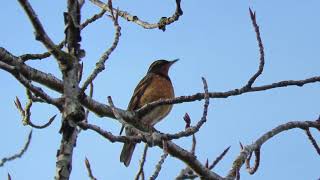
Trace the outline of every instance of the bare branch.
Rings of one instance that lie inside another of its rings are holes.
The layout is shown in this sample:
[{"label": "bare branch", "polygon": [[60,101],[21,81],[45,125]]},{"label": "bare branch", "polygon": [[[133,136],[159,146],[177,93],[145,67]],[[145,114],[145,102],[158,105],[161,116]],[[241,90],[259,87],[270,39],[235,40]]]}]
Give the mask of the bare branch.
[{"label": "bare branch", "polygon": [[69,179],[72,169],[72,165],[73,151],[76,144],[77,139],[79,132],[77,128],[76,123],[85,120],[85,111],[79,100],[80,95],[79,88],[79,75],[80,61],[83,56],[84,51],[80,48],[81,36],[80,31],[81,33],[80,24],[81,19],[80,6],[78,0],[67,0],[67,12],[64,13],[65,27],[66,44],[68,55],[71,57],[68,62],[70,67],[64,69],[60,65],[60,69],[62,73],[63,87],[64,107],[61,112],[62,116],[62,124],[59,132],[62,134],[62,137],[56,158],[56,167],[55,180],[65,180]]},{"label": "bare branch", "polygon": [[308,137],[308,138],[319,155],[320,155],[320,150],[319,146],[316,141],[313,137],[308,127],[307,129],[305,129],[306,134]]},{"label": "bare branch", "polygon": [[200,120],[196,125],[197,126],[192,126],[183,131],[173,134],[165,134],[161,135],[161,138],[164,140],[168,140],[177,139],[182,137],[186,137],[192,135],[200,130],[200,129],[205,122],[206,122],[207,118],[207,114],[209,103],[209,95],[207,83],[205,79],[205,78],[202,77],[203,85],[204,85],[204,89],[205,93],[204,92],[205,100],[203,111],[203,114]]},{"label": "bare branch", "polygon": [[[201,163],[201,162],[197,160],[196,156],[170,141],[166,141],[167,145],[166,147],[168,154],[181,160],[184,162],[192,169],[198,174],[204,177],[209,177],[207,178],[219,180],[223,178],[222,177],[204,167]],[[90,129],[96,132],[104,137],[113,143],[116,142],[123,142],[121,143],[130,142],[139,143],[142,141],[146,143],[148,142],[148,140],[152,134],[140,134],[137,136],[115,136],[111,133],[106,131],[95,125],[89,124],[87,124],[83,122],[79,122],[78,124],[81,128],[86,129]],[[163,148],[163,141],[156,141],[155,140],[154,145],[160,146],[158,147]]]},{"label": "bare branch", "polygon": [[81,29],[83,29],[88,25],[91,23],[92,23],[99,19],[105,14],[106,10],[102,9],[99,13],[95,14],[90,18],[89,18],[80,25]]},{"label": "bare branch", "polygon": [[213,162],[208,168],[211,170],[220,162],[227,153],[229,150],[231,146],[227,147]]},{"label": "bare branch", "polygon": [[116,136],[114,135],[110,132],[104,130],[98,126],[96,125],[90,124],[83,122],[79,122],[78,125],[81,128],[85,130],[89,129],[94,131],[96,132],[113,143],[116,142],[123,142],[121,143],[130,142],[139,143],[143,140],[145,140],[146,139],[142,136]]},{"label": "bare branch", "polygon": [[276,135],[282,132],[295,128],[299,128],[304,130],[308,128],[320,128],[320,122],[318,121],[293,121],[278,126],[275,128],[267,132],[254,142],[250,145],[244,146],[239,155],[234,161],[232,167],[227,176],[227,178],[235,178],[237,173],[245,162],[246,160],[253,151],[259,150],[264,143]]},{"label": "bare branch", "polygon": [[175,12],[171,17],[167,18],[168,17],[161,18],[159,22],[157,23],[151,24],[142,20],[141,20],[136,16],[129,14],[128,12],[109,8],[109,6],[99,0],[90,0],[92,3],[105,10],[109,12],[117,13],[115,12],[118,11],[119,16],[125,19],[125,20],[133,22],[137,24],[146,29],[153,29],[157,28],[162,30],[165,31],[167,25],[168,25],[178,20],[179,18],[183,13],[183,12],[180,5],[181,1],[182,0],[176,0],[176,8]]},{"label": "bare branch", "polygon": [[35,30],[35,32],[36,40],[37,40],[41,41],[51,54],[53,54],[56,58],[61,64],[65,64],[68,62],[62,57],[66,57],[66,53],[63,53],[53,42],[46,33],[41,23],[33,9],[30,4],[27,0],[18,0],[20,4],[23,8],[28,16]]},{"label": "bare branch", "polygon": [[246,86],[244,87],[250,88],[258,77],[259,76],[262,74],[264,67],[265,62],[264,55],[264,49],[262,41],[260,34],[259,27],[256,21],[256,16],[255,12],[251,12],[253,11],[249,8],[250,15],[254,29],[256,33],[256,36],[259,48],[260,56],[260,62],[258,70],[249,80]]},{"label": "bare branch", "polygon": [[85,163],[88,173],[89,178],[92,180],[97,180],[94,176],[92,172],[90,163],[88,159],[87,160],[87,156],[85,159]]},{"label": "bare branch", "polygon": [[[288,80],[277,82],[271,84],[248,88],[235,89],[223,92],[210,92],[209,95],[210,98],[227,98],[232,96],[236,96],[247,93],[254,92],[263,91],[278,88],[292,86],[297,86],[302,87],[303,85],[318,82],[320,82],[320,76],[317,76],[313,77],[301,80]],[[183,96],[177,97],[170,99],[161,99],[145,105],[136,111],[137,114],[143,114],[156,107],[160,105],[177,104],[183,103],[186,102],[191,102],[204,99],[204,93],[196,93],[196,94],[188,96]]]},{"label": "bare branch", "polygon": [[[14,56],[5,49],[0,47],[0,61],[1,61],[11,66],[19,67],[19,72],[31,80],[39,83],[47,87],[60,93],[64,92],[63,91],[63,86],[62,81],[52,75],[35,69],[25,64],[20,63],[18,58]],[[304,85],[313,83],[320,82],[320,76],[316,76],[310,78],[299,80],[287,80],[265,85],[249,88],[244,88],[231,90],[223,92],[210,92],[209,95],[210,98],[227,98],[232,96],[236,96],[247,93],[254,92],[263,91],[283,87],[294,86],[298,86],[300,87]],[[159,105],[176,104],[186,102],[191,102],[199,100],[204,99],[204,93],[198,93],[188,96],[182,96],[171,99],[162,99],[158,101],[152,102],[138,110],[137,112],[142,114]],[[98,115],[102,117],[108,117],[115,118],[115,117],[110,107],[91,98],[85,95],[81,102],[84,106]],[[134,117],[134,113],[125,111],[120,109],[117,109],[124,119],[130,119]]]},{"label": "bare branch", "polygon": [[[24,54],[20,56],[19,57],[23,60],[21,61],[25,62],[29,60],[41,60],[47,58],[51,56],[51,53],[49,52],[44,52],[46,53],[36,54]],[[93,16],[89,18],[80,25],[80,28],[81,30],[88,26],[90,24],[101,18],[105,13],[106,11],[104,10],[100,10],[102,11],[98,13],[93,15]],[[62,40],[57,46],[58,49],[62,49],[65,44],[65,40]]]},{"label": "bare branch", "polygon": [[9,71],[14,71],[15,69],[15,67],[2,62],[0,62],[0,68],[6,71],[11,72]]},{"label": "bare branch", "polygon": [[260,164],[260,149],[256,149],[258,150],[254,150],[255,156],[255,161],[253,167],[250,167],[250,162],[252,155],[252,151],[246,160],[245,162],[246,164],[246,168],[248,172],[248,173],[252,175],[253,174],[257,171]]},{"label": "bare branch", "polygon": [[108,96],[108,102],[112,111],[112,112],[117,120],[121,123],[123,124],[127,124],[132,126],[138,131],[142,134],[146,134],[146,132],[151,132],[152,130],[154,131],[156,130],[152,127],[150,127],[142,123],[139,122],[136,117],[128,118],[126,118],[122,115],[128,115],[129,111],[125,111],[125,113],[121,113],[119,110],[121,109],[116,108],[113,103],[111,96]]},{"label": "bare branch", "polygon": [[151,180],[155,180],[158,176],[161,170],[162,166],[162,165],[167,157],[168,155],[167,151],[166,153],[165,151],[163,155],[161,155],[161,157],[157,165],[156,166],[155,170],[153,174],[149,179]]},{"label": "bare branch", "polygon": [[[18,57],[21,58],[22,61],[25,62],[29,60],[41,60],[47,58],[51,56],[51,53],[49,52],[44,52],[46,53],[38,54],[24,54]],[[62,49],[65,43],[65,41],[63,41],[57,45],[58,50],[59,49]]]},{"label": "bare branch", "polygon": [[139,180],[140,175],[142,180],[146,179],[145,178],[144,173],[144,166],[146,159],[148,147],[148,144],[145,144],[144,150],[142,156],[141,161],[140,159],[140,164],[138,173],[136,175],[135,180]]},{"label": "bare branch", "polygon": [[[113,43],[109,49],[103,53],[99,60],[96,64],[96,66],[92,73],[90,75],[86,80],[81,88],[81,92],[84,93],[84,92],[88,86],[98,75],[100,73],[105,69],[105,63],[109,58],[109,57],[111,54],[116,48],[118,44],[120,36],[121,36],[121,28],[118,23],[118,11],[115,12],[116,16],[112,15],[112,19],[114,23],[115,31],[115,35]],[[109,3],[111,7],[112,7],[111,3]],[[110,0],[109,2],[111,2]]]},{"label": "bare branch", "polygon": [[51,97],[41,89],[41,88],[34,85],[19,72],[17,71],[19,70],[16,69],[9,71],[15,78],[29,90],[33,92],[35,95],[40,97],[49,104],[55,105],[60,111],[62,109],[62,105],[60,100],[59,99],[55,99]]},{"label": "bare branch", "polygon": [[16,97],[16,100],[14,102],[16,107],[20,113],[22,117],[22,121],[23,125],[30,125],[30,126],[38,129],[42,129],[48,127],[54,120],[56,116],[57,115],[55,115],[49,119],[49,121],[45,124],[41,126],[33,124],[30,117],[31,115],[32,99],[31,95],[32,96],[31,92],[27,89],[26,91],[28,99],[28,101],[26,105],[25,109],[23,109],[20,101],[18,97]]},{"label": "bare branch", "polygon": [[31,127],[39,129],[43,129],[51,125],[51,124],[55,119],[57,115],[55,115],[51,117],[48,122],[42,125],[36,125],[31,122],[33,121],[29,121],[28,123]]},{"label": "bare branch", "polygon": [[[24,146],[20,151],[20,152],[17,153],[9,157],[2,158],[0,162],[0,167],[4,166],[5,163],[9,161],[12,161],[18,158],[21,158],[24,153],[25,153],[28,148],[32,138],[32,129],[29,134],[26,142]],[[8,175],[8,179],[9,177],[11,175]]]},{"label": "bare branch", "polygon": [[176,180],[181,180],[190,179],[194,179],[198,178],[198,176],[194,174],[194,173],[191,168],[187,167],[183,169],[182,169],[179,174],[176,178]]}]

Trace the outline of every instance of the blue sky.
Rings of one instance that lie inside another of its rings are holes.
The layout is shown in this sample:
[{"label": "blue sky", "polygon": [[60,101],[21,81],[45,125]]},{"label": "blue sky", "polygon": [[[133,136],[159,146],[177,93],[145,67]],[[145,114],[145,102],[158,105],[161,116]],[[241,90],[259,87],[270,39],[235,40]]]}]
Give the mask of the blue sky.
[{"label": "blue sky", "polygon": [[[266,60],[264,73],[256,80],[255,85],[262,85],[284,80],[295,80],[318,76],[320,39],[319,10],[320,2],[315,0],[304,2],[295,0],[243,1],[202,1],[190,0],[182,2],[183,15],[179,21],[167,27],[167,31],[147,30],[121,19],[122,35],[118,46],[106,64],[106,70],[98,76],[95,82],[94,98],[102,102],[106,102],[106,97],[111,95],[116,106],[125,109],[136,85],[145,74],[149,65],[156,59],[171,59],[180,58],[179,62],[172,68],[170,74],[177,96],[188,95],[203,91],[201,77],[206,77],[210,91],[226,91],[243,86],[258,67],[259,54],[255,35],[248,12],[249,6],[257,12],[257,18],[265,48]],[[208,121],[197,135],[197,155],[200,161],[205,162],[207,158],[211,161],[228,146],[232,146],[229,153],[214,170],[223,177],[231,167],[232,162],[240,151],[238,143],[250,144],[265,132],[280,124],[294,120],[314,120],[319,116],[319,83],[300,87],[291,87],[252,93],[225,99],[211,99],[209,110]],[[256,174],[251,176],[242,168],[241,175],[242,179],[257,179],[261,180],[278,179],[316,179],[320,177],[319,169],[320,159],[303,132],[299,129],[283,133],[269,141],[262,147],[260,168]],[[118,161],[122,144],[118,143],[113,144],[91,131],[83,131],[79,136],[74,155],[71,179],[88,179],[84,163],[85,156],[89,158],[95,176],[99,179],[132,179],[138,170],[138,165],[144,145],[137,146],[130,168],[126,168]],[[58,132],[60,125],[60,116],[45,130],[34,129],[33,138],[29,149],[21,159],[8,163],[0,169],[0,179],[4,179],[9,171],[13,179],[52,179],[55,173],[56,152],[59,147],[61,136]],[[5,157],[17,151],[24,143],[30,128],[22,125],[18,112],[14,106],[13,101],[16,95],[25,103],[25,90],[18,82],[4,71],[0,71],[0,80],[3,84],[0,88],[0,111],[2,122],[0,158]],[[0,13],[2,24],[0,31],[0,45],[16,55],[27,53],[37,53],[45,51],[42,45],[34,39],[32,26],[17,1],[3,1]],[[84,30],[82,36],[82,47],[86,50],[84,78],[88,76],[100,56],[112,43],[114,31],[111,20],[104,18]],[[50,37],[58,44],[64,37],[63,13],[67,2],[60,0],[49,4],[48,1],[30,1]],[[156,22],[163,16],[170,16],[175,8],[174,1],[153,1],[143,0],[132,2],[118,0],[114,2],[114,6],[132,13],[147,21]],[[177,132],[184,128],[183,115],[188,111],[194,124],[201,118],[203,101],[175,105],[170,115],[156,127],[164,132]],[[41,104],[34,104],[32,112],[33,123],[42,124],[50,117],[58,112],[54,107]],[[168,157],[158,179],[173,179],[185,165],[172,157]],[[107,118],[99,118],[91,114],[89,121],[117,134],[120,128],[118,121]],[[61,77],[54,59],[49,59],[27,63],[32,66]],[[159,148],[153,148],[148,151],[145,173],[150,176],[162,152]],[[83,8],[83,20],[100,10],[88,1]],[[189,150],[191,138],[184,138],[174,142]],[[320,140],[319,132],[312,131],[315,137]],[[57,98],[57,93],[49,92]]]}]

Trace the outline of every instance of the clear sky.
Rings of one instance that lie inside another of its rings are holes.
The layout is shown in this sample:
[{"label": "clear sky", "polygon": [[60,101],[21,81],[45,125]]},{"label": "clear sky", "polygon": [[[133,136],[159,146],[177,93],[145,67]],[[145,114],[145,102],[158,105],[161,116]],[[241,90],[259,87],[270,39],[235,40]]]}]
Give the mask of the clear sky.
[{"label": "clear sky", "polygon": [[[250,1],[182,0],[182,7],[184,14],[179,21],[167,27],[167,31],[147,30],[121,19],[122,33],[118,47],[107,62],[105,71],[99,75],[95,82],[94,98],[102,102],[106,102],[106,97],[111,95],[117,107],[125,109],[136,85],[145,74],[149,65],[156,59],[171,59],[180,58],[179,62],[172,68],[170,74],[177,96],[188,95],[203,91],[201,76],[207,79],[210,91],[226,91],[243,86],[251,75],[257,70],[259,54],[255,34],[251,24],[248,9],[250,7],[257,12],[257,18],[265,48],[266,59],[265,70],[254,85],[262,85],[284,80],[297,80],[319,75],[320,10],[320,1],[314,0],[305,1],[289,0]],[[197,135],[197,155],[199,160],[205,162],[208,157],[210,162],[228,146],[232,146],[230,151],[214,170],[222,176],[226,175],[234,159],[240,153],[239,140],[244,144],[251,143],[267,131],[283,123],[294,120],[315,120],[319,115],[319,83],[299,87],[291,87],[246,94],[226,99],[211,99],[209,110],[208,121]],[[303,131],[298,129],[286,132],[272,139],[262,146],[260,169],[253,177],[242,168],[241,175],[242,179],[267,180],[273,179],[312,180],[319,178],[320,159]],[[71,179],[77,180],[88,179],[84,163],[85,156],[89,158],[95,176],[99,179],[132,179],[137,172],[143,145],[137,147],[130,167],[126,168],[118,161],[122,143],[113,143],[90,131],[83,131],[79,136],[74,154]],[[34,129],[32,142],[26,154],[20,159],[6,164],[0,170],[0,179],[5,179],[8,171],[14,179],[53,179],[55,172],[56,152],[59,147],[61,136],[58,132],[60,127],[60,115],[51,126],[43,130]],[[15,96],[19,97],[24,105],[26,101],[24,88],[13,78],[4,71],[0,71],[0,110],[2,126],[0,133],[0,158],[10,155],[22,147],[30,128],[22,125],[20,116],[13,103]],[[34,39],[32,26],[17,1],[2,1],[1,9],[0,45],[16,55],[27,53],[39,53],[45,51],[42,45]],[[82,31],[82,47],[86,50],[84,78],[86,78],[100,56],[112,43],[114,31],[111,20],[104,18]],[[55,1],[38,1],[32,0],[32,4],[50,37],[58,44],[64,37],[63,13],[66,9],[66,2],[61,0]],[[116,0],[113,5],[136,15],[140,18],[154,23],[164,16],[170,16],[176,7],[174,1],[153,1],[143,0],[131,2]],[[188,111],[194,125],[201,117],[203,101],[175,105],[168,117],[156,126],[163,132],[177,132],[184,128],[183,115]],[[42,124],[59,111],[49,105],[35,104],[32,108],[32,119],[35,124]],[[168,157],[158,179],[174,179],[185,165],[172,157]],[[50,58],[46,60],[27,62],[32,66],[60,77],[56,61]],[[117,134],[121,125],[117,121],[107,118],[99,118],[91,114],[89,121]],[[153,148],[148,150],[148,158],[144,169],[148,178],[151,174],[162,153],[159,148]],[[83,9],[83,20],[100,10],[87,1]],[[189,150],[191,138],[184,138],[175,142]],[[320,141],[319,131],[312,131],[316,138]],[[57,93],[49,93],[57,98]]]}]

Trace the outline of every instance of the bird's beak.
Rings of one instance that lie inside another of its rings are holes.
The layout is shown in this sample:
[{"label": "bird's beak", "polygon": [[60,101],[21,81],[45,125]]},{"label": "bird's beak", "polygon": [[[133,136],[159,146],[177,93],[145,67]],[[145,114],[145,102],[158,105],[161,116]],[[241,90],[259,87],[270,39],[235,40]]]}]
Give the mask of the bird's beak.
[{"label": "bird's beak", "polygon": [[170,66],[179,60],[180,59],[176,59],[171,61],[170,62]]}]

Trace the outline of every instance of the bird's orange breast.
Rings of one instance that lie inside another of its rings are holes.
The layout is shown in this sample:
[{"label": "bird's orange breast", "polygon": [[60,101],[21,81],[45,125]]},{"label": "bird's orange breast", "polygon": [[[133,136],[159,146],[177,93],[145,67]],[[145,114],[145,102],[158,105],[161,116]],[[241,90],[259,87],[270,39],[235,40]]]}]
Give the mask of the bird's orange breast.
[{"label": "bird's orange breast", "polygon": [[[159,100],[160,99],[164,99],[173,98],[174,96],[174,92],[171,80],[159,75],[154,75],[151,82],[150,83],[147,88],[146,88],[144,93],[140,100],[140,105],[142,106],[148,103]],[[172,105],[162,105],[152,110],[143,117],[142,117],[141,121],[146,124],[153,126],[154,124],[158,122],[162,119],[171,111]]]}]

